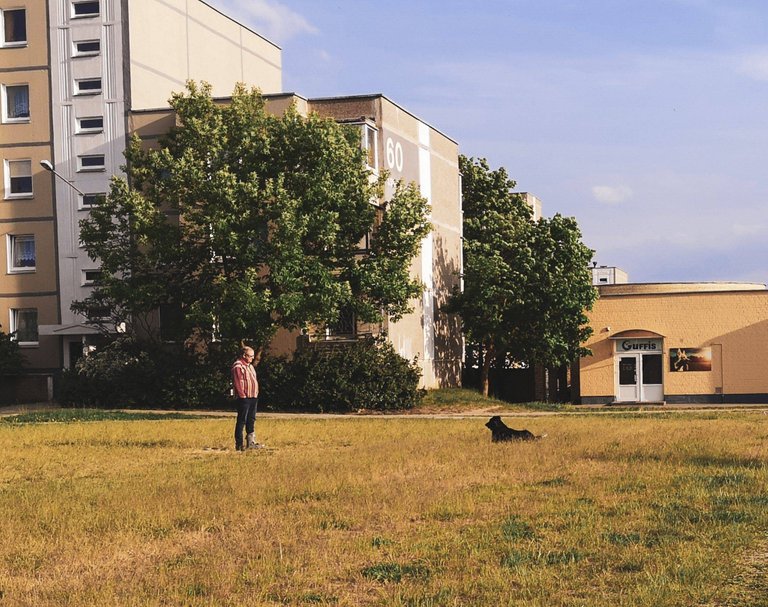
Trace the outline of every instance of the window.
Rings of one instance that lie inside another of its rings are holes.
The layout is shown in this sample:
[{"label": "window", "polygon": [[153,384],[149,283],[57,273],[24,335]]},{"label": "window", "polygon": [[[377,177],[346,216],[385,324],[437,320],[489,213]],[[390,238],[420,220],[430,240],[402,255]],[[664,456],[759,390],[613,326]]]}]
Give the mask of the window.
[{"label": "window", "polygon": [[82,41],[74,41],[73,57],[79,57],[94,56],[99,54],[100,50],[100,40],[86,40]]},{"label": "window", "polygon": [[83,286],[92,286],[98,282],[102,275],[102,270],[82,270],[82,278],[81,282]]},{"label": "window", "polygon": [[88,0],[86,1],[73,1],[72,6],[72,16],[75,18],[81,18],[94,17],[100,14],[99,0]]},{"label": "window", "polygon": [[351,307],[345,305],[339,312],[339,316],[335,322],[328,326],[327,333],[330,336],[351,336],[356,334],[357,323],[356,320],[356,315]]},{"label": "window", "polygon": [[26,13],[25,9],[6,9],[0,11],[2,18],[0,25],[2,28],[2,46],[6,47],[17,46],[23,46],[27,44],[26,23]]},{"label": "window", "polygon": [[183,341],[184,337],[184,316],[182,308],[179,304],[164,303],[160,305],[159,311],[160,321],[160,333],[162,341],[171,342]]},{"label": "window", "polygon": [[85,193],[80,198],[80,208],[87,209],[97,206],[103,202],[106,197],[106,193]]},{"label": "window", "polygon": [[77,133],[84,134],[99,133],[103,131],[103,116],[97,117],[85,117],[77,119]]},{"label": "window", "polygon": [[35,240],[34,235],[9,235],[8,245],[9,253],[8,257],[9,261],[9,272],[29,272],[35,270],[36,263]]},{"label": "window", "polygon": [[26,83],[22,85],[7,85],[3,86],[3,94],[2,98],[3,108],[3,122],[7,123],[18,122],[29,122],[30,114],[29,87]]},{"label": "window", "polygon": [[95,171],[101,171],[105,170],[105,155],[101,154],[99,155],[86,155],[78,156],[78,172]]},{"label": "window", "polygon": [[86,79],[75,80],[75,95],[96,95],[102,93],[102,82],[101,78],[90,78]]},{"label": "window", "polygon": [[5,160],[5,199],[18,198],[28,198],[33,195],[32,178],[32,167],[31,160]]},{"label": "window", "polygon": [[11,320],[10,327],[16,341],[21,345],[26,345],[31,346],[38,345],[39,340],[38,329],[38,313],[36,308],[25,308],[23,309],[11,309]]},{"label": "window", "polygon": [[366,163],[369,168],[377,169],[378,165],[377,144],[377,139],[378,131],[372,126],[368,124],[361,124],[361,147],[366,153]]}]

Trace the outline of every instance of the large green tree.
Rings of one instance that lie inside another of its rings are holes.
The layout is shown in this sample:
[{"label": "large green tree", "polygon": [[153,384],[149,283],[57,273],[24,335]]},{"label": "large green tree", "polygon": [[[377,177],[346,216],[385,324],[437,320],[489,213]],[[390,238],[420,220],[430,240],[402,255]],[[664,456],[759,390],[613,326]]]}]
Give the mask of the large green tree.
[{"label": "large green tree", "polygon": [[576,220],[558,215],[533,221],[532,211],[521,196],[511,192],[515,185],[504,168],[491,170],[486,160],[460,156],[464,217],[464,289],[453,293],[447,309],[460,314],[466,336],[479,346],[484,355],[481,370],[481,388],[484,395],[488,396],[490,364],[504,354],[516,361],[551,366],[569,363],[589,351],[580,346],[591,333],[585,311],[591,309],[596,297],[588,267],[594,252],[582,243]]},{"label": "large green tree", "polygon": [[[213,100],[209,85],[189,82],[185,91],[174,95],[170,102],[176,116],[176,127],[153,148],[133,138],[126,152],[128,181],[114,177],[108,197],[81,224],[81,238],[90,257],[101,262],[102,278],[89,299],[74,304],[77,311],[111,310],[112,322],[125,323],[127,332],[135,334],[160,306],[172,306],[181,311],[183,335],[267,344],[279,327],[293,329],[333,322],[341,309],[352,309],[360,320],[374,322],[384,314],[396,320],[410,309],[410,300],[420,292],[420,285],[409,276],[409,264],[429,228],[426,203],[414,186],[399,185],[390,201],[381,200],[381,180],[375,181],[366,168],[359,130],[313,114],[302,116],[293,106],[281,115],[270,114],[259,91],[237,86],[228,104]],[[366,234],[370,236],[367,249],[360,249]]]}]

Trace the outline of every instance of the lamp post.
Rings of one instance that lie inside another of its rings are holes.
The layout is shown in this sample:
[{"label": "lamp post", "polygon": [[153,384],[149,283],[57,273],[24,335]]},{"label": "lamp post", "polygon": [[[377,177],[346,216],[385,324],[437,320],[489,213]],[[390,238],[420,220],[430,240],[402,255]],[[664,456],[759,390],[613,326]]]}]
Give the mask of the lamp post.
[{"label": "lamp post", "polygon": [[69,180],[55,170],[52,164],[49,160],[41,160],[40,164],[43,168],[62,180],[81,195],[86,195],[78,188]]}]

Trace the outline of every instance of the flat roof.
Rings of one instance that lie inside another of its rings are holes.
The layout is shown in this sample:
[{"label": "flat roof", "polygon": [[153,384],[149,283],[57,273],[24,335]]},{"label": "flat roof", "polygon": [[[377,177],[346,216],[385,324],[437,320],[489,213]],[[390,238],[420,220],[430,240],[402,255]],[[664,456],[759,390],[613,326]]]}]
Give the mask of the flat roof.
[{"label": "flat roof", "polygon": [[722,292],[738,292],[751,291],[768,292],[764,283],[716,281],[714,282],[670,282],[648,283],[624,283],[601,285],[596,285],[601,296],[619,296],[653,294],[709,293]]}]

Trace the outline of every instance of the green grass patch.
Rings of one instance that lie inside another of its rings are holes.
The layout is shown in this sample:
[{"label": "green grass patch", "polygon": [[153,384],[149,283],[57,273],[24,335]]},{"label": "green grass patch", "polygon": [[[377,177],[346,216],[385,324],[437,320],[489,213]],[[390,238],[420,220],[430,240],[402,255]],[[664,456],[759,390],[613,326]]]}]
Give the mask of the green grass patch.
[{"label": "green grass patch", "polygon": [[413,578],[423,580],[429,578],[430,574],[429,568],[422,564],[416,563],[403,564],[390,562],[376,564],[363,568],[361,573],[366,578],[378,582],[387,582],[400,583],[405,578]]},{"label": "green grass patch", "polygon": [[[70,423],[116,421],[176,420],[181,419],[190,419],[194,416],[182,413],[162,413],[138,411],[134,412],[129,412],[118,410],[92,409],[71,409],[67,408],[17,414],[0,418],[0,424],[11,425],[20,425],[46,423]],[[219,417],[217,416],[201,416],[195,415],[194,418],[205,417]]]}]

